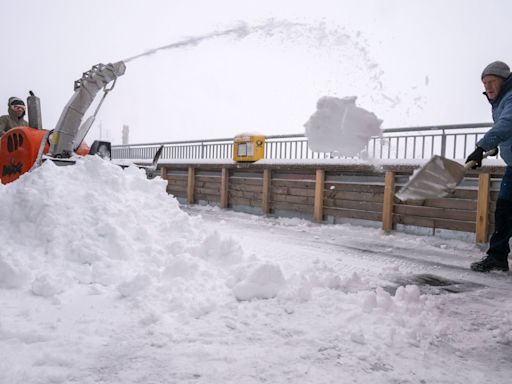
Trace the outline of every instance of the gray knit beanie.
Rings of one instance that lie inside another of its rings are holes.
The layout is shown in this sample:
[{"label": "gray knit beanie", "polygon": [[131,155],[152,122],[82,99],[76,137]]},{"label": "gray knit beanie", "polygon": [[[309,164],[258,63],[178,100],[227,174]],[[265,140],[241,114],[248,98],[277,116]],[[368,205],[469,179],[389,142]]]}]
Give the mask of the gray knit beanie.
[{"label": "gray knit beanie", "polygon": [[22,105],[24,106],[25,104],[23,100],[17,97],[10,97],[8,100],[8,106],[15,105]]},{"label": "gray knit beanie", "polygon": [[508,78],[511,73],[509,66],[505,63],[501,61],[495,61],[486,66],[482,73],[481,78],[482,80],[485,76],[492,75],[505,79]]}]

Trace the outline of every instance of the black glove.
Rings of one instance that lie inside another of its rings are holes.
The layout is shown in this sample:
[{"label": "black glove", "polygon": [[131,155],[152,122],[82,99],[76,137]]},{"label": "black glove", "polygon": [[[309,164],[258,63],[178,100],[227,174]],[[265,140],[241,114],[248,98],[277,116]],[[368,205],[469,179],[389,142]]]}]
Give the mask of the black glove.
[{"label": "black glove", "polygon": [[465,162],[466,164],[471,161],[475,161],[476,163],[477,164],[470,168],[475,169],[479,167],[481,168],[484,151],[484,149],[480,147],[476,147],[476,148],[467,158]]}]

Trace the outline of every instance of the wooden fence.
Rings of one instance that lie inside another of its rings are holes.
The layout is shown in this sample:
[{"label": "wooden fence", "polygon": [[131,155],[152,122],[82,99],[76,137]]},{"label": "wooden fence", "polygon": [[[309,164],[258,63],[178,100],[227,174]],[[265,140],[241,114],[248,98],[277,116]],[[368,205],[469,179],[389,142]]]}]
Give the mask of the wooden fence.
[{"label": "wooden fence", "polygon": [[417,166],[407,165],[390,165],[378,169],[369,165],[356,164],[346,165],[316,164],[218,164],[166,164],[161,167],[161,177],[168,181],[167,191],[182,201],[191,204],[202,203],[267,215],[304,217],[319,222],[336,222],[349,219],[367,220],[379,223],[386,232],[402,226],[428,228],[434,232],[439,229],[474,233],[476,243],[486,243],[494,225],[494,210],[504,167],[484,167],[476,171],[470,171],[454,193],[446,198],[403,203],[393,195],[408,179]]}]

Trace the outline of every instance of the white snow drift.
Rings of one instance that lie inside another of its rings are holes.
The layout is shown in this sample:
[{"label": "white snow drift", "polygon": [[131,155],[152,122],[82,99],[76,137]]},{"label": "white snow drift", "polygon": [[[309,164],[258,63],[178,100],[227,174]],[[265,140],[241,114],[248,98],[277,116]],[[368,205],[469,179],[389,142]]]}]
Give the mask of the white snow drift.
[{"label": "white snow drift", "polygon": [[[59,167],[48,161],[41,168],[2,188],[1,193],[0,218],[3,230],[0,234],[0,241],[3,245],[0,258],[0,287],[24,289],[30,288],[33,294],[49,297],[61,293],[76,284],[99,284],[103,286],[116,286],[122,297],[134,296],[145,291],[169,293],[163,286],[169,285],[168,290],[176,289],[176,279],[181,278],[188,285],[193,284],[201,295],[204,289],[210,293],[228,297],[233,294],[223,282],[232,275],[231,267],[245,263],[242,247],[232,239],[220,237],[215,231],[205,227],[201,221],[192,219],[179,208],[177,201],[167,194],[163,180],[146,180],[144,172],[133,166],[125,170],[95,157],[86,157],[72,167]],[[243,280],[238,281],[232,288],[245,293],[234,296],[244,300],[274,297],[278,291],[273,276],[259,273],[269,268],[278,275],[282,274],[278,266],[263,264]],[[248,265],[259,264],[255,260]]]}]

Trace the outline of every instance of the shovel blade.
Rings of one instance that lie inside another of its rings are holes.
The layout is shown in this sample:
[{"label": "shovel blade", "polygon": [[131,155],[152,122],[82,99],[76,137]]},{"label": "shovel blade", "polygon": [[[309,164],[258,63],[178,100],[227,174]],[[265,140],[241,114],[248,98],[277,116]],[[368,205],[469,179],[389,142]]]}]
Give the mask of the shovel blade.
[{"label": "shovel blade", "polygon": [[464,166],[452,160],[437,155],[432,158],[422,167],[413,174],[409,180],[395,195],[402,201],[413,200],[419,200],[445,197],[453,192],[464,177],[466,170]]}]

